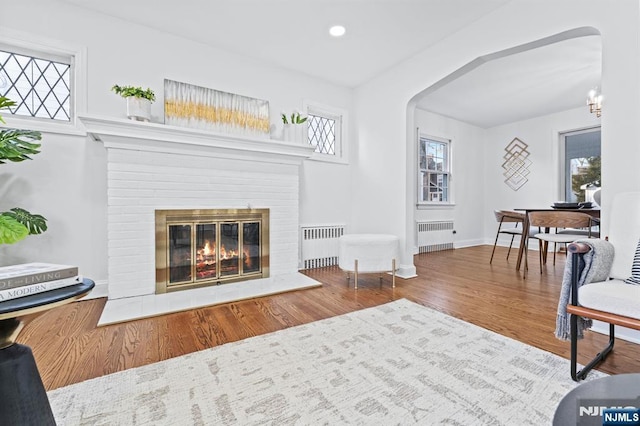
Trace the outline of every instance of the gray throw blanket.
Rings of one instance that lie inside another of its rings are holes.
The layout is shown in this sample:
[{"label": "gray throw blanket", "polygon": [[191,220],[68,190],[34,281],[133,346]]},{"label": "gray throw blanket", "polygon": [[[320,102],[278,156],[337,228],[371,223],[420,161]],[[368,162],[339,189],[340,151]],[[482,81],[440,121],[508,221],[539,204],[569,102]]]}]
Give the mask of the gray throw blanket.
[{"label": "gray throw blanket", "polygon": [[[584,267],[578,279],[578,287],[594,282],[600,282],[608,279],[612,264],[614,255],[614,249],[612,244],[605,240],[599,239],[586,239],[576,241],[590,246],[592,249],[581,257]],[[568,253],[563,276],[562,285],[558,304],[555,336],[559,339],[564,340],[571,340],[569,315],[566,308],[571,299],[571,274],[573,259],[573,255]],[[592,320],[578,317],[578,338],[583,338],[583,333],[585,329],[590,328],[592,324]]]}]

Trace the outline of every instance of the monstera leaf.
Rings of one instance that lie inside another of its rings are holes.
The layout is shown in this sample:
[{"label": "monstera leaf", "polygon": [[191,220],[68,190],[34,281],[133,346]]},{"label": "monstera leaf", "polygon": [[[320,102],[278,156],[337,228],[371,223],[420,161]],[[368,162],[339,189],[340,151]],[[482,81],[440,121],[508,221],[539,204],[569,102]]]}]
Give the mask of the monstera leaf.
[{"label": "monstera leaf", "polygon": [[[0,109],[7,109],[11,107],[16,105],[16,102],[4,96],[0,96]],[[1,115],[0,118],[0,123],[6,124],[4,123],[6,123],[2,117]]]},{"label": "monstera leaf", "polygon": [[29,233],[28,228],[13,218],[2,214],[0,217],[0,244],[12,244],[21,240],[25,238]]},{"label": "monstera leaf", "polygon": [[13,162],[18,162],[31,159],[29,155],[33,155],[41,152],[37,149],[42,145],[32,141],[41,140],[41,136],[40,132],[27,130],[13,129],[2,129],[0,132],[0,165],[6,162],[2,160],[7,160]]},{"label": "monstera leaf", "polygon": [[46,220],[43,216],[36,214],[32,214],[24,209],[18,208],[12,208],[9,212],[5,212],[0,216],[8,217],[13,219],[27,228],[29,235],[33,235],[40,234],[47,230]]},{"label": "monstera leaf", "polygon": [[[37,214],[33,214],[21,208],[14,208],[9,211],[0,213],[0,244],[12,244],[23,239],[28,235],[33,234],[40,234],[47,230],[46,219],[42,216]],[[19,162],[26,160],[31,160],[30,156],[39,153],[40,144],[34,141],[41,141],[41,133],[36,131],[5,128],[0,128],[0,164],[4,164],[6,161]],[[0,96],[0,110],[12,107],[16,105],[16,103],[4,96]],[[0,123],[6,124],[1,115],[0,117]]]}]

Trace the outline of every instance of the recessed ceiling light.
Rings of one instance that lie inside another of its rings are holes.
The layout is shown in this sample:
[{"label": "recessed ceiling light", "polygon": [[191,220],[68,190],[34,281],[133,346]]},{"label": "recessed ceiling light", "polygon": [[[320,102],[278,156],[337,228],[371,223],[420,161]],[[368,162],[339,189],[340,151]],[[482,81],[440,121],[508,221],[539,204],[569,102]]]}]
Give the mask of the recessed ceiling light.
[{"label": "recessed ceiling light", "polygon": [[341,25],[334,25],[336,26],[332,26],[329,30],[330,35],[336,37],[340,37],[344,35],[346,31],[345,27]]}]

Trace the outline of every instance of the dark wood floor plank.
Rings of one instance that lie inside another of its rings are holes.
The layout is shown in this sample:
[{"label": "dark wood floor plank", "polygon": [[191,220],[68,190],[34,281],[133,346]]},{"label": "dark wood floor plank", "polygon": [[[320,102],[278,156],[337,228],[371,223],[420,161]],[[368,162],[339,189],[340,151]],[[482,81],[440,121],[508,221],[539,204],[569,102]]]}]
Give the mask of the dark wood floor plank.
[{"label": "dark wood floor plank", "polygon": [[[102,327],[95,327],[105,303],[104,299],[79,302],[57,308],[33,319],[17,339],[32,347],[46,388],[51,389],[227,343],[405,298],[506,336],[567,358],[569,354],[569,344],[555,339],[554,335],[557,304],[564,264],[564,255],[559,255],[556,267],[549,262],[540,275],[536,253],[530,253],[529,276],[525,279],[515,269],[515,254],[506,261],[506,249],[498,248],[492,266],[488,263],[492,246],[481,246],[419,255],[414,258],[419,277],[406,280],[397,279],[397,288],[391,288],[391,277],[385,274],[381,286],[378,273],[360,275],[358,291],[353,289],[353,280],[347,285],[346,274],[334,266],[303,272],[324,284],[320,287],[209,307]],[[640,372],[640,346],[619,340],[614,351],[600,369],[608,373]],[[581,362],[585,362],[606,344],[607,337],[590,331],[581,343]]]}]

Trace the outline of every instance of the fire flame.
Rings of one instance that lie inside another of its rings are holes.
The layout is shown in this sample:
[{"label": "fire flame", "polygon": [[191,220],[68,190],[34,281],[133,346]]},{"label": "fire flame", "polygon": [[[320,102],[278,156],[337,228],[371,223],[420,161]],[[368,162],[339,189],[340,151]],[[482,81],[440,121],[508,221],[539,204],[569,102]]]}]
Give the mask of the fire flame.
[{"label": "fire flame", "polygon": [[[201,249],[197,250],[198,258],[206,262],[210,260],[213,262],[215,261],[215,257],[216,251],[215,244],[212,244],[210,241],[206,240],[204,245]],[[220,260],[226,260],[238,257],[238,251],[231,249],[226,249],[224,245],[221,245],[220,250]]]},{"label": "fire flame", "polygon": [[206,240],[203,248],[197,250],[197,261],[206,265],[211,265],[215,264],[215,246],[211,244],[209,240]]},{"label": "fire flame", "polygon": [[[224,243],[218,247],[215,240],[205,240],[203,244],[196,250],[196,272],[198,275],[198,279],[205,279],[215,277],[217,273],[230,274],[235,274],[239,273],[238,264],[239,256],[239,252],[238,248],[232,249],[225,247]],[[242,252],[244,257],[243,261],[245,268],[250,269],[252,268],[253,259],[249,255],[250,250],[244,246]],[[220,261],[220,267],[216,264]]]},{"label": "fire flame", "polygon": [[213,248],[211,248],[210,242],[207,240],[203,249],[203,254],[206,256],[215,255],[215,249]]},{"label": "fire flame", "polygon": [[252,260],[249,253],[247,248],[245,246],[243,249],[244,261],[244,263],[247,268],[251,268],[252,264]]},{"label": "fire flame", "polygon": [[221,260],[225,260],[238,257],[238,253],[237,250],[229,249],[231,250],[226,250],[224,245],[221,245],[220,252],[220,258]]}]

